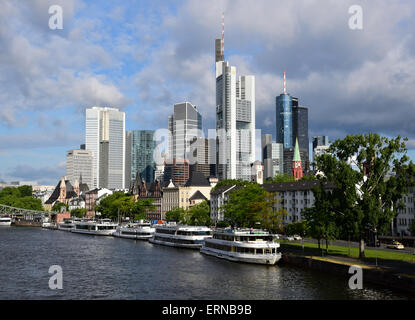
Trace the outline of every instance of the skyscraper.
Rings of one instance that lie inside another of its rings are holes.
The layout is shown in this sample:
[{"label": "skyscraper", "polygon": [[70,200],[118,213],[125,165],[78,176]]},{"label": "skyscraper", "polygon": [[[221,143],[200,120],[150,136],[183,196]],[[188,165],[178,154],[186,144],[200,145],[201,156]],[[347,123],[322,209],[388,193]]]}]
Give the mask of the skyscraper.
[{"label": "skyscraper", "polygon": [[[293,97],[289,94],[287,94],[286,87],[286,74],[284,70],[284,89],[283,93],[276,97],[276,142],[283,144],[284,148],[293,148]],[[298,99],[294,98],[294,103],[298,105]]]},{"label": "skyscraper", "polygon": [[302,168],[307,172],[309,168],[309,147],[308,124],[308,108],[302,106],[296,105],[298,106],[293,106],[293,141],[296,141],[298,138],[299,148],[305,155],[305,157],[302,157]]},{"label": "skyscraper", "polygon": [[283,144],[272,141],[272,134],[263,134],[262,137],[262,156],[264,168],[264,179],[274,178],[276,174],[283,174]]},{"label": "skyscraper", "polygon": [[155,130],[133,130],[131,131],[127,131],[126,136],[127,143],[126,148],[126,162],[129,166],[126,167],[126,185],[129,186],[136,178],[138,172],[140,175],[141,179],[149,183],[154,182],[155,166],[154,153],[156,146],[156,142],[154,139]]},{"label": "skyscraper", "polygon": [[[241,179],[249,181],[251,177],[251,165],[255,160],[255,77],[250,75],[236,77],[236,67],[230,65],[224,58],[224,25],[222,19],[222,39],[216,39],[215,43],[216,63],[216,103],[217,157],[217,174],[219,179]],[[218,51],[219,43],[222,51],[218,54]]]},{"label": "skyscraper", "polygon": [[169,141],[169,155],[170,159],[188,159],[190,150],[190,143],[194,138],[198,138],[202,136],[202,119],[200,114],[195,106],[189,102],[184,102],[182,103],[178,103],[174,105],[174,112],[169,118],[169,130],[171,134],[171,141]]},{"label": "skyscraper", "polygon": [[315,161],[316,157],[326,152],[329,147],[329,140],[328,136],[314,136],[312,140],[313,148],[313,162]]},{"label": "skyscraper", "polygon": [[115,108],[111,108],[93,107],[86,110],[86,150],[91,150],[93,153],[93,185],[89,188],[104,187],[114,189],[125,189],[125,113]]},{"label": "skyscraper", "polygon": [[74,184],[76,180],[81,183],[81,177],[83,183],[87,184],[90,189],[93,184],[93,152],[89,150],[77,149],[67,151],[66,164],[66,175],[71,184]]}]

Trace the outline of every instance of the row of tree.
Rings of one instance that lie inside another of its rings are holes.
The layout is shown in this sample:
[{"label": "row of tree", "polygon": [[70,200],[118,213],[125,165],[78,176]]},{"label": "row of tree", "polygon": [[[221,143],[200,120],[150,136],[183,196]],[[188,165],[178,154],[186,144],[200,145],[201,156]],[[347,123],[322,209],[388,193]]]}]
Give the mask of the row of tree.
[{"label": "row of tree", "polygon": [[25,186],[20,186],[16,188],[12,187],[6,187],[0,191],[0,204],[2,204],[18,208],[33,210],[42,211],[43,209],[41,200],[36,198],[32,196],[32,186],[24,185]]},{"label": "row of tree", "polygon": [[166,213],[166,221],[173,221],[184,224],[188,225],[203,226],[211,226],[212,222],[210,216],[210,209],[209,205],[206,200],[186,210],[182,208],[176,208],[167,212]]}]

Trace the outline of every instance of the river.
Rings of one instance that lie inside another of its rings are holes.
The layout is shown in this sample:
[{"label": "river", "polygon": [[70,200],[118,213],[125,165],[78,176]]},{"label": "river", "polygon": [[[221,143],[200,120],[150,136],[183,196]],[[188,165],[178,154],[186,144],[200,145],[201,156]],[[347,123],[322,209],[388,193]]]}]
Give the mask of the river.
[{"label": "river", "polygon": [[[68,232],[27,227],[0,227],[0,299],[237,299],[405,299],[412,299],[407,294],[365,284],[363,290],[352,290],[348,288],[348,279],[341,277],[285,265],[268,266],[234,263],[201,254],[196,250],[174,248],[151,244],[146,241],[138,241],[116,238],[85,235]],[[48,283],[51,276],[48,272],[51,265],[58,265],[62,267],[63,275],[63,290],[50,290]]]}]

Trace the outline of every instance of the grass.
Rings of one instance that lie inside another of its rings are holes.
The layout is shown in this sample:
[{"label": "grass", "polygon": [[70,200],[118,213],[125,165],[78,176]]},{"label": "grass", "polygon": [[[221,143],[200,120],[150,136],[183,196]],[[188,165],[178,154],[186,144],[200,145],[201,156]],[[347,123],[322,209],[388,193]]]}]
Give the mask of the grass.
[{"label": "grass", "polygon": [[[411,263],[415,263],[415,255],[411,253],[396,252],[381,250],[365,249],[365,260],[374,261],[376,258],[380,260],[389,260],[402,261]],[[349,248],[344,246],[328,245],[328,255],[341,256],[355,258],[359,258],[359,248],[350,248],[350,256],[349,253]],[[304,253],[307,254],[321,255],[321,250],[318,249],[318,244],[310,243],[304,243]],[[301,248],[302,244],[297,242],[281,241],[281,247],[290,247]],[[325,251],[325,243],[320,247]]]}]

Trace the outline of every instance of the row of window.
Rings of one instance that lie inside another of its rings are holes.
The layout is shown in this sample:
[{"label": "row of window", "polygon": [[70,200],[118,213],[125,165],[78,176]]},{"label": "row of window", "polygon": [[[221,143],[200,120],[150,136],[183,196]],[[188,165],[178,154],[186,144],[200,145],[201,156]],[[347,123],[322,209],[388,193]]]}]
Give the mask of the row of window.
[{"label": "row of window", "polygon": [[174,243],[185,244],[197,244],[201,242],[201,240],[189,240],[185,239],[171,238],[165,238],[157,236],[154,236],[155,241],[156,240],[168,242]]},{"label": "row of window", "polygon": [[402,226],[408,226],[412,224],[412,222],[414,219],[399,218],[398,220],[398,224]]},{"label": "row of window", "polygon": [[274,254],[278,251],[277,250],[276,248],[265,248],[261,249],[244,247],[240,247],[236,246],[232,247],[232,246],[214,243],[208,242],[206,242],[205,245],[206,247],[223,251],[232,252],[242,253],[253,254]]}]

